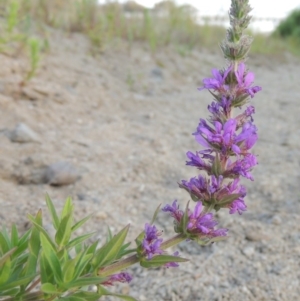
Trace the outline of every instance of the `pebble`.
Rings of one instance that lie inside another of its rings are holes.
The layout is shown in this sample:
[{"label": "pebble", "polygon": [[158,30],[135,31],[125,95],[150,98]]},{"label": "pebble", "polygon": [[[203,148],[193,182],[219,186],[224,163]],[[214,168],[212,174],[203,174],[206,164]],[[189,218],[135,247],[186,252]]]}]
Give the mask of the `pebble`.
[{"label": "pebble", "polygon": [[246,246],[248,247],[245,247],[242,251],[243,254],[248,257],[252,257],[254,255],[255,251],[254,247],[250,246]]},{"label": "pebble", "polygon": [[97,219],[106,219],[107,218],[107,214],[105,212],[101,211],[97,212],[95,216],[96,216]]},{"label": "pebble", "polygon": [[24,143],[33,142],[37,142],[39,141],[39,137],[38,136],[30,127],[23,123],[19,123],[15,128],[10,134],[10,137],[9,137],[12,142]]},{"label": "pebble", "polygon": [[279,217],[281,216],[276,215],[274,216],[273,216],[272,220],[272,224],[276,225],[280,225],[282,222],[281,218]]},{"label": "pebble", "polygon": [[48,184],[56,186],[60,186],[72,184],[78,180],[80,176],[76,168],[70,163],[62,161],[63,162],[57,162],[52,164],[48,166],[45,172],[45,179]]}]

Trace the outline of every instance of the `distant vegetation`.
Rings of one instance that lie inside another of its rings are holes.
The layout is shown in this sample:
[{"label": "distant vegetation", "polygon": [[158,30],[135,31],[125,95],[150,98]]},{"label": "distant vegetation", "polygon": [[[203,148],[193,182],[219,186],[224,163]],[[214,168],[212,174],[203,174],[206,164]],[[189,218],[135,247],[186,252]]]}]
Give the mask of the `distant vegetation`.
[{"label": "distant vegetation", "polygon": [[[91,40],[91,53],[96,54],[105,51],[108,47],[120,45],[118,41],[125,41],[129,52],[135,42],[142,42],[153,54],[159,49],[170,45],[182,55],[187,55],[192,49],[209,48],[217,43],[225,37],[225,28],[219,26],[199,25],[197,21],[197,10],[191,5],[177,5],[172,1],[161,1],[152,9],[147,9],[131,0],[122,4],[115,1],[108,1],[100,6],[97,0],[0,0],[0,52],[12,55],[18,55],[25,48],[30,62],[28,72],[25,78],[30,79],[35,73],[40,56],[40,52],[46,51],[51,46],[48,37],[52,27],[71,33],[83,33]],[[267,37],[263,35],[255,35],[252,52],[267,53],[278,53],[285,50],[297,52],[293,41],[287,43],[276,37]],[[294,13],[283,23],[279,26],[277,31],[283,36],[300,36],[300,11]]]},{"label": "distant vegetation", "polygon": [[299,40],[300,42],[300,8],[291,12],[278,26],[275,32],[277,34],[284,38],[294,38]]}]

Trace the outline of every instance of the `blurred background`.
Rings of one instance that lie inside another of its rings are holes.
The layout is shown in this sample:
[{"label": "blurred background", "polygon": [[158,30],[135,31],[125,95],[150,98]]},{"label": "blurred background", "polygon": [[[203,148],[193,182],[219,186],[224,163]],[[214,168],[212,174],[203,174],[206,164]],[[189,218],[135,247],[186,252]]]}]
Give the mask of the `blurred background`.
[{"label": "blurred background", "polygon": [[[0,226],[15,224],[22,233],[29,227],[27,216],[42,208],[45,215],[44,225],[53,233],[44,198],[48,192],[59,212],[65,198],[72,195],[75,205],[75,216],[79,219],[93,212],[92,220],[83,226],[82,231],[97,231],[93,238],[105,243],[108,225],[113,233],[131,223],[130,240],[134,239],[160,203],[165,204],[177,199],[181,207],[185,207],[188,195],[178,187],[178,182],[197,176],[198,171],[185,166],[186,152],[200,150],[192,135],[200,119],[208,117],[207,105],[213,100],[209,92],[197,91],[204,78],[210,77],[212,68],[226,67],[219,45],[225,37],[230,0],[190,1],[129,1],[125,2],[86,0],[0,0]],[[186,243],[178,246],[179,254],[192,260],[176,269],[144,270],[137,265],[128,271],[134,276],[130,286],[124,285],[116,290],[131,294],[139,300],[193,301],[197,300],[240,301],[276,300],[281,301],[298,301],[300,293],[299,247],[300,243],[300,171],[300,90],[299,86],[300,54],[300,1],[264,1],[252,0],[253,20],[247,33],[254,38],[247,65],[256,74],[255,83],[263,88],[251,101],[257,109],[254,119],[259,131],[259,140],[253,152],[258,155],[259,164],[253,172],[255,182],[245,181],[248,192],[246,200],[248,211],[241,216],[229,215],[225,209],[217,214],[219,225],[230,230],[230,236],[227,241],[204,247]],[[160,214],[156,225],[169,237],[173,231],[172,220]]]}]

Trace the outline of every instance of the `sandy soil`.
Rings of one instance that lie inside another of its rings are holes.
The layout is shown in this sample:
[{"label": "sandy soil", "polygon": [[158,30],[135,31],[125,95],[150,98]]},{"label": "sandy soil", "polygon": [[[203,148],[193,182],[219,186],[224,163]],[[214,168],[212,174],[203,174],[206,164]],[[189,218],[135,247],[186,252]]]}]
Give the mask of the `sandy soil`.
[{"label": "sandy soil", "polygon": [[[196,128],[199,119],[208,117],[206,107],[211,101],[210,93],[196,91],[203,78],[209,76],[212,68],[226,65],[219,51],[199,50],[184,58],[170,48],[151,56],[142,45],[135,45],[130,53],[123,44],[92,57],[88,41],[80,35],[67,36],[54,31],[51,38],[51,52],[44,55],[38,75],[21,92],[18,86],[27,67],[25,58],[11,58],[0,54],[0,121],[0,225],[10,225],[15,221],[22,232],[28,225],[25,214],[36,212],[39,207],[45,209],[44,195],[48,192],[59,209],[68,195],[73,197],[78,218],[91,213],[95,214],[82,230],[98,231],[95,237],[104,242],[107,224],[116,232],[127,224],[131,224],[130,239],[134,239],[160,203],[167,204],[177,198],[183,207],[189,196],[177,186],[177,182],[196,175],[197,171],[185,165],[185,152],[199,149],[191,134]],[[254,172],[255,182],[248,181],[247,212],[241,216],[229,215],[226,210],[218,213],[219,225],[230,229],[230,237],[225,241],[204,248],[192,243],[181,244],[178,248],[181,255],[192,260],[176,269],[144,270],[137,266],[130,269],[135,278],[129,286],[123,285],[120,289],[141,301],[146,300],[225,300],[235,301],[246,300],[300,300],[300,195],[299,191],[300,137],[300,99],[299,76],[300,60],[286,55],[279,57],[266,57],[250,55],[249,66],[256,74],[256,84],[263,86],[263,91],[253,100],[256,107],[255,123],[258,127],[260,140],[254,150],[259,156],[259,163]],[[81,178],[72,185],[55,187],[42,183],[39,173],[44,167],[59,161],[69,162],[77,168]],[[20,121],[30,127],[38,136],[38,141],[23,143],[10,142],[10,133]],[[156,224],[168,237],[172,235],[172,220],[161,213]],[[51,225],[46,215],[46,225]]]}]

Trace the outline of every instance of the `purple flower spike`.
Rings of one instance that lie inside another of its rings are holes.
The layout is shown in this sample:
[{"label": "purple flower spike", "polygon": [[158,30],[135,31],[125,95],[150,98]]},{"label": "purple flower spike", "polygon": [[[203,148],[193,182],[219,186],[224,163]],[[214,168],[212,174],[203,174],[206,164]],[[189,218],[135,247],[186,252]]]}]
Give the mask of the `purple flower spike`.
[{"label": "purple flower spike", "polygon": [[128,273],[126,272],[122,272],[120,273],[111,275],[109,278],[109,279],[102,283],[102,285],[110,286],[114,285],[115,282],[119,282],[123,283],[127,282],[128,283],[132,280],[132,276]]},{"label": "purple flower spike", "polygon": [[152,226],[147,223],[145,225],[145,236],[142,243],[142,247],[145,255],[149,261],[154,255],[158,254],[162,254],[164,252],[160,248],[163,239],[158,239],[158,236],[162,233],[159,233],[154,224],[153,226]]}]

